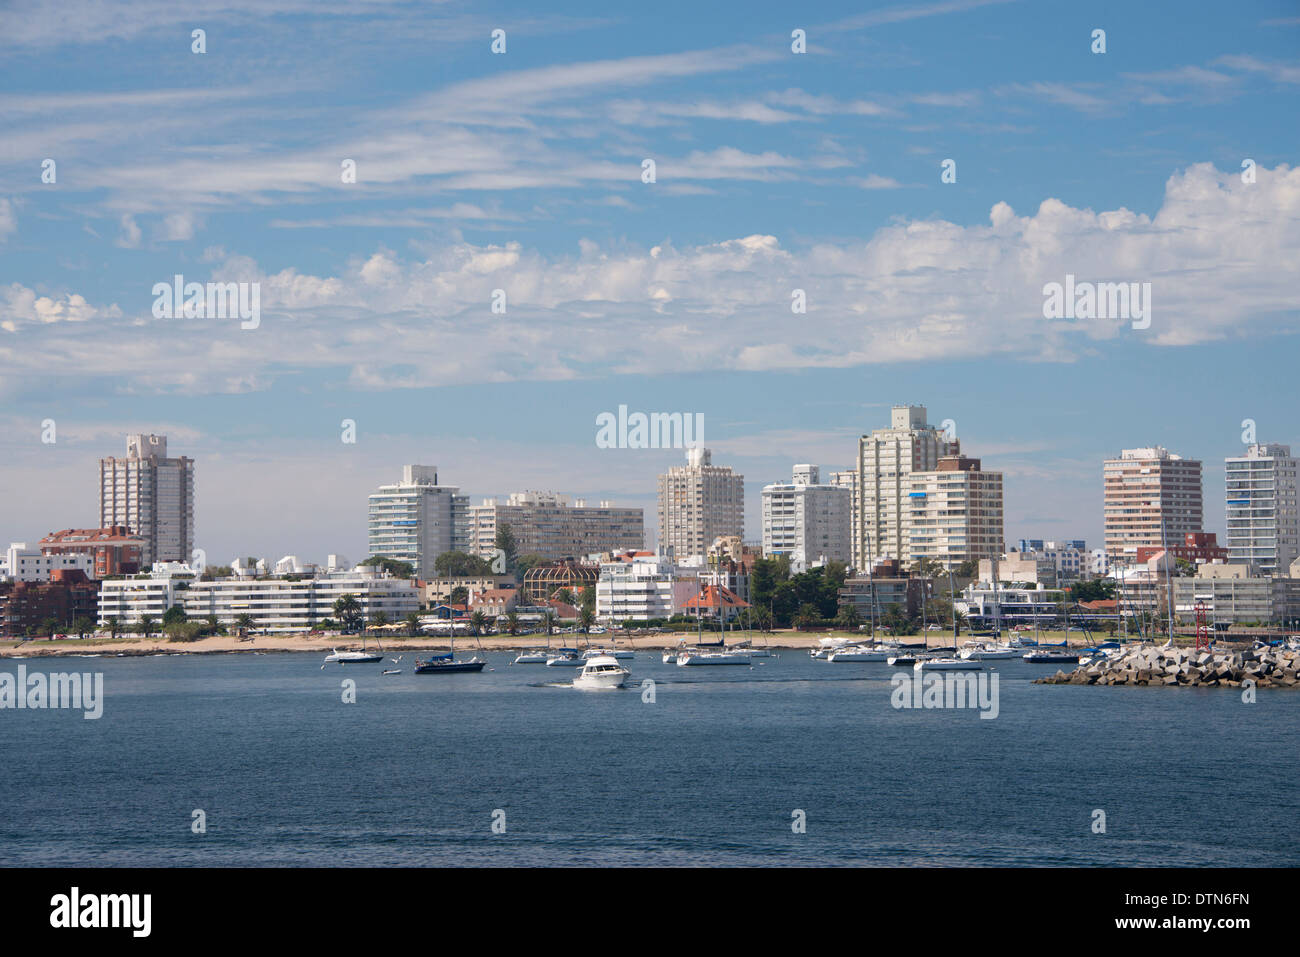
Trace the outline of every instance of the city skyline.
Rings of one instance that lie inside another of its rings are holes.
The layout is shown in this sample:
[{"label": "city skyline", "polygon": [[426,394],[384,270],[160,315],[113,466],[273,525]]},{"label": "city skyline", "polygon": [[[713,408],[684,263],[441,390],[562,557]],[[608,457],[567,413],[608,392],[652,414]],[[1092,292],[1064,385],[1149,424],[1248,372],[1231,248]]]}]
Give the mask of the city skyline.
[{"label": "city skyline", "polygon": [[[198,462],[196,544],[215,555],[364,552],[366,497],[404,463],[432,462],[473,500],[534,488],[644,509],[648,544],[656,534],[654,477],[680,461],[678,451],[599,447],[596,420],[620,407],[702,415],[715,460],[744,475],[747,538],[761,528],[760,490],[806,462],[828,474],[853,467],[856,442],[893,404],[926,404],[936,422],[952,417],[962,448],[1005,477],[1005,538],[1102,539],[1100,462],[1123,449],[1159,445],[1204,462],[1205,527],[1225,540],[1224,459],[1244,452],[1243,421],[1256,423],[1259,441],[1300,447],[1294,411],[1296,261],[1300,261],[1300,131],[1272,118],[1298,112],[1297,22],[1286,3],[1251,3],[1207,32],[1208,3],[1064,14],[1039,4],[975,0],[903,6],[832,4],[815,11],[656,9],[541,14],[519,5],[485,13],[376,1],[367,15],[234,0],[196,19],[187,11],[129,8],[116,17],[76,2],[61,16],[20,2],[3,15],[0,187],[0,481],[19,492],[0,502],[0,526],[13,541],[96,524],[86,463],[118,452],[122,434],[159,432]],[[1043,288],[1073,281],[1151,284],[1144,321],[1045,319]],[[155,288],[184,281],[258,283],[258,323],[158,317]],[[494,29],[506,31],[505,53],[492,53]],[[806,32],[806,53],[794,52],[791,31]]]}]

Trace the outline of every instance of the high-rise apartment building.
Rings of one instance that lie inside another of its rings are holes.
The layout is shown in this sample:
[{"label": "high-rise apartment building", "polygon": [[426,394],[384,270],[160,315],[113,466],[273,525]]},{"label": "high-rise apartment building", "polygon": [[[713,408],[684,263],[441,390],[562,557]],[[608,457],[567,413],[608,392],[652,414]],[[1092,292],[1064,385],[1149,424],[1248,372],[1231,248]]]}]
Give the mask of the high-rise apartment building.
[{"label": "high-rise apartment building", "polygon": [[616,507],[606,500],[592,506],[580,498],[570,505],[568,497],[550,492],[527,491],[511,494],[504,505],[491,498],[481,505],[469,507],[471,550],[482,557],[489,557],[494,549],[498,528],[509,524],[517,555],[538,555],[550,562],[581,558],[593,553],[639,550],[644,547],[644,512],[641,508]]},{"label": "high-rise apartment building", "polygon": [[982,471],[980,460],[959,455],[948,455],[940,458],[934,470],[914,472],[908,478],[904,522],[906,561],[934,560],[948,568],[970,560],[992,558],[1001,554],[1004,547],[1003,473]]},{"label": "high-rise apartment building", "polygon": [[696,447],[687,449],[687,465],[672,467],[658,478],[659,555],[666,556],[670,548],[676,561],[685,562],[692,558],[703,560],[714,540],[720,536],[739,536],[743,541],[744,509],[744,479],[729,467],[711,465],[711,450]]},{"label": "high-rise apartment building", "polygon": [[1250,563],[1261,576],[1287,575],[1290,565],[1300,554],[1300,516],[1297,499],[1297,459],[1291,456],[1290,446],[1278,444],[1257,444],[1249,447],[1245,455],[1225,458],[1227,542],[1231,561]]},{"label": "high-rise apartment building", "polygon": [[961,456],[959,442],[927,422],[927,409],[922,406],[896,406],[891,409],[890,426],[860,437],[855,473],[836,473],[833,480],[854,490],[853,565],[865,570],[886,559],[906,563],[928,558],[947,565],[1000,555],[1003,549],[1003,474],[982,470],[980,460]]},{"label": "high-rise apartment building", "polygon": [[887,558],[905,562],[912,561],[905,524],[911,512],[910,483],[912,473],[934,471],[941,457],[956,451],[956,443],[948,441],[943,432],[927,424],[927,410],[922,406],[896,406],[891,409],[891,426],[860,436],[857,460],[857,539],[854,544],[854,565],[864,570]]},{"label": "high-rise apartment building", "polygon": [[1185,459],[1159,446],[1123,450],[1119,458],[1104,460],[1104,535],[1106,552],[1112,561],[1135,561],[1138,547],[1148,546],[1157,547],[1184,541],[1187,534],[1201,532],[1203,527],[1202,466],[1201,461]]},{"label": "high-rise apartment building", "polygon": [[764,556],[787,555],[795,567],[806,567],[824,560],[850,563],[852,555],[850,511],[852,506],[851,490],[840,485],[820,484],[818,467],[814,465],[795,465],[791,482],[766,485],[762,491],[762,539]]},{"label": "high-rise apartment building", "polygon": [[147,434],[127,435],[127,456],[102,458],[99,467],[99,527],[124,526],[142,540],[141,564],[146,567],[154,562],[190,561],[194,545],[194,460],[188,457],[168,458],[166,436]]},{"label": "high-rise apartment building", "polygon": [[438,485],[437,466],[405,465],[401,482],[382,486],[368,497],[368,550],[370,556],[379,556],[412,563],[417,577],[432,577],[435,573],[435,563],[438,556],[448,551],[467,551],[469,547],[469,497],[459,494],[459,487]]}]

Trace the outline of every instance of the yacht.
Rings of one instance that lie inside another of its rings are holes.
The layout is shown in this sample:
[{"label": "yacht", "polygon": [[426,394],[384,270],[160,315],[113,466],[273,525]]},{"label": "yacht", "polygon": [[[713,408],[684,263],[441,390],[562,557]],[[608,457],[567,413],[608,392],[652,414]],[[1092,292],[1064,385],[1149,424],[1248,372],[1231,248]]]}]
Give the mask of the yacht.
[{"label": "yacht", "polygon": [[918,663],[918,659],[916,655],[908,653],[897,653],[887,658],[887,663],[891,666],[905,667],[909,666],[913,666]]},{"label": "yacht", "polygon": [[675,664],[677,661],[678,653],[675,651],[665,651],[662,657],[663,664]]},{"label": "yacht", "polygon": [[634,659],[635,655],[634,651],[627,649],[615,649],[611,650],[603,649],[592,649],[586,651],[583,655],[583,659],[589,659],[597,657],[610,657],[620,660],[625,660]]},{"label": "yacht", "polygon": [[945,657],[920,660],[913,665],[914,671],[920,672],[925,671],[975,671],[982,670],[982,665],[979,661],[956,658]]},{"label": "yacht", "polygon": [[1063,651],[1043,651],[1031,652],[1023,656],[1023,660],[1029,663],[1038,664],[1079,663],[1080,654]]},{"label": "yacht", "polygon": [[513,664],[546,664],[548,660],[548,655],[544,652],[523,652],[514,659]]},{"label": "yacht", "polygon": [[751,660],[749,654],[744,652],[728,651],[715,652],[703,651],[687,651],[676,655],[676,665],[681,666],[731,665],[751,665]]},{"label": "yacht", "polygon": [[615,657],[607,655],[598,655],[586,659],[580,672],[573,680],[574,689],[598,690],[622,688],[630,673],[628,669],[622,666]]},{"label": "yacht", "polygon": [[324,659],[327,664],[336,662],[341,664],[354,663],[374,663],[383,661],[383,655],[370,653],[363,651],[340,651],[334,648],[331,654]]},{"label": "yacht", "polygon": [[584,658],[580,655],[577,649],[567,648],[558,649],[561,654],[549,657],[546,662],[547,667],[574,667],[581,668],[585,662]]},{"label": "yacht", "polygon": [[1017,656],[1018,650],[1006,644],[992,644],[978,643],[963,648],[959,653],[960,658],[974,661],[1011,659]]},{"label": "yacht", "polygon": [[865,646],[848,646],[828,653],[826,661],[835,662],[886,662],[893,656],[898,654],[897,649],[872,648]]},{"label": "yacht", "polygon": [[453,652],[442,655],[432,656],[426,660],[416,660],[414,670],[416,674],[454,673],[471,672],[481,672],[486,662],[476,657],[470,660],[458,661],[454,659]]}]

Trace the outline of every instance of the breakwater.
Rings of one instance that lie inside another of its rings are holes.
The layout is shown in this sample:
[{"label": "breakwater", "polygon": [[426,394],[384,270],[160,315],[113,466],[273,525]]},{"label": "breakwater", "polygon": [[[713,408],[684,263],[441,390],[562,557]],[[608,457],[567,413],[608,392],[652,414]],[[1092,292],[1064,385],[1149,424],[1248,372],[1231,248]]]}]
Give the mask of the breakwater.
[{"label": "breakwater", "polygon": [[1300,686],[1300,652],[1276,648],[1261,648],[1237,652],[1201,651],[1182,648],[1168,648],[1145,644],[1108,657],[1093,660],[1069,672],[1060,671],[1035,681],[1044,684],[1149,685],[1198,687],[1215,686],[1238,687],[1248,681],[1260,688],[1278,687],[1293,688]]}]

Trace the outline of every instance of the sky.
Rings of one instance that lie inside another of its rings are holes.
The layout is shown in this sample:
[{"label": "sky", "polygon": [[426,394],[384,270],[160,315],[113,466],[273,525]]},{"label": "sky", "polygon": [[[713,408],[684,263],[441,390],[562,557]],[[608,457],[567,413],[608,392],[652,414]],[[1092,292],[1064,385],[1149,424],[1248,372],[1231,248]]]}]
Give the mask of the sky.
[{"label": "sky", "polygon": [[[1158,444],[1205,463],[1206,529],[1223,533],[1223,457],[1241,453],[1247,418],[1261,441],[1300,445],[1296,405],[1300,283],[1300,2],[1067,3],[996,0],[869,4],[673,3],[642,5],[279,0],[10,3],[0,21],[0,544],[97,523],[97,459],[124,453],[127,432],[166,433],[171,452],[196,459],[196,542],[214,562],[241,555],[364,556],[367,494],[410,463],[429,464],[475,500],[531,488],[644,508],[653,542],[656,475],[685,458],[681,451],[598,447],[596,416],[619,410],[702,414],[712,459],[746,476],[746,539],[760,539],[760,490],[799,462],[849,468],[859,434],[887,425],[891,404],[927,405],[932,423],[952,419],[964,451],[1005,474],[1006,538],[1101,539],[1102,460],[1123,448]],[[1150,284],[1150,320],[1044,317],[1045,285],[1077,281]],[[183,281],[257,283],[259,320],[155,316],[155,284]]]}]

